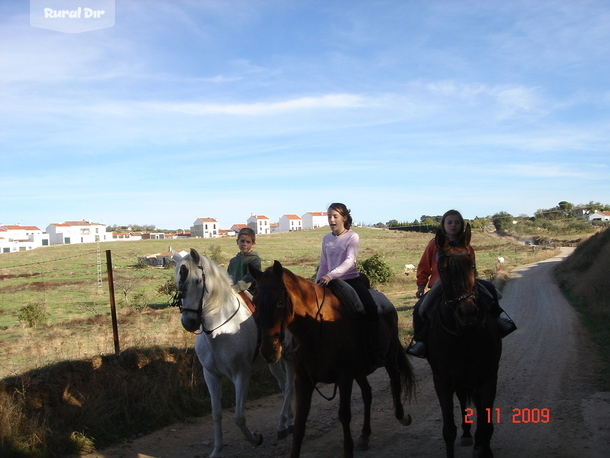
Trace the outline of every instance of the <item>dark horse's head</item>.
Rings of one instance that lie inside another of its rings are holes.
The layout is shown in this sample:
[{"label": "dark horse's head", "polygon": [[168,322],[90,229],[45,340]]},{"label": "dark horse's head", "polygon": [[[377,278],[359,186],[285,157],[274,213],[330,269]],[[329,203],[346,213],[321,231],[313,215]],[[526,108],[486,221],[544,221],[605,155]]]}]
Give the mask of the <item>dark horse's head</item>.
[{"label": "dark horse's head", "polygon": [[287,289],[284,283],[285,272],[280,262],[275,261],[273,266],[262,272],[250,265],[249,269],[256,281],[256,289],[253,297],[253,301],[259,313],[259,324],[261,329],[262,339],[260,353],[268,363],[275,363],[282,357],[282,342],[285,336],[286,318],[291,314],[292,306],[287,293]]},{"label": "dark horse's head", "polygon": [[435,239],[438,250],[437,266],[443,288],[442,303],[442,308],[451,310],[458,331],[473,327],[480,322],[480,309],[478,305],[478,292],[475,265],[470,246],[471,234],[470,224],[467,224],[463,233],[457,241],[449,241],[441,230],[437,231]]}]

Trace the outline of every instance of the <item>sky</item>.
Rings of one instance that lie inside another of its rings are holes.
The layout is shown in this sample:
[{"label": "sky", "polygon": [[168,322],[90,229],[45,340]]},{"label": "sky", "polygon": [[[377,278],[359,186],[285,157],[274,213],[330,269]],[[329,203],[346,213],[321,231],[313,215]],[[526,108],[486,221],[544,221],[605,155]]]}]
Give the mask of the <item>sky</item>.
[{"label": "sky", "polygon": [[[331,202],[345,202],[357,223],[372,224],[393,220],[410,222],[454,208],[470,219],[504,211],[518,217],[556,206],[560,202],[610,204],[610,1],[301,0],[115,0],[114,25],[77,34],[32,26],[29,0],[0,0],[0,224],[34,225],[44,230],[51,223],[82,219],[107,225],[154,225],[159,229],[189,229],[197,218],[213,217],[224,230],[256,213],[277,222],[282,215],[325,210]],[[95,0],[48,0],[75,7]]]}]

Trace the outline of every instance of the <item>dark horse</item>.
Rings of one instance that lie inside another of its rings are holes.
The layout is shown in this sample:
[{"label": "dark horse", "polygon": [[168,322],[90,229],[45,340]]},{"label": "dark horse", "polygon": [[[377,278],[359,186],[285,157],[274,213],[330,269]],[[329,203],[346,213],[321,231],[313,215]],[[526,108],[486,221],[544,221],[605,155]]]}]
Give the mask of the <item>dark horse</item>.
[{"label": "dark horse", "polygon": [[[277,361],[282,356],[281,339],[286,329],[292,333],[295,349],[292,356],[295,372],[296,409],[291,457],[299,457],[314,389],[319,382],[336,384],[340,395],[339,416],[343,429],[344,457],[353,457],[354,443],[350,432],[352,387],[355,379],[361,389],[365,408],[364,423],[358,443],[359,449],[367,449],[370,432],[370,411],[372,400],[372,391],[366,377],[377,368],[369,363],[365,331],[368,325],[364,317],[354,316],[329,289],[315,284],[294,274],[277,261],[264,272],[253,272],[257,282],[254,301],[259,311],[263,338],[260,353],[269,362]],[[410,424],[410,416],[404,414],[401,395],[408,397],[413,393],[414,383],[412,368],[400,343],[398,335],[397,314],[392,304],[379,292],[370,290],[382,305],[379,334],[382,347],[385,351],[385,368],[389,376],[396,418],[404,425]]]},{"label": "dark horse", "polygon": [[472,235],[469,224],[457,243],[450,243],[440,230],[435,237],[440,254],[437,262],[442,288],[441,302],[432,310],[431,325],[428,336],[428,361],[432,370],[435,389],[440,403],[443,419],[443,436],[446,447],[447,457],[453,457],[457,430],[454,420],[454,392],[458,397],[462,414],[462,445],[472,445],[472,437],[470,433],[472,413],[467,407],[472,401],[476,409],[477,426],[475,436],[473,456],[493,457],[490,443],[494,428],[491,419],[496,392],[498,366],[502,350],[501,338],[494,320],[489,311],[491,300],[486,292],[481,290],[475,276],[475,265],[468,249]]}]

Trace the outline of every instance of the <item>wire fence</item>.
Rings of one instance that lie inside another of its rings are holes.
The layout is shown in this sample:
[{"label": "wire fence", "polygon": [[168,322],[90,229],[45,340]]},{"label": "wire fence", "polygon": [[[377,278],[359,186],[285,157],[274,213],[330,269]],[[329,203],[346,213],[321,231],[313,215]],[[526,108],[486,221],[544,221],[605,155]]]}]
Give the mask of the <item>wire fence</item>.
[{"label": "wire fence", "polygon": [[155,291],[156,286],[171,278],[171,271],[155,269],[136,269],[132,258],[118,256],[112,268],[117,307],[117,332],[113,332],[107,266],[105,252],[88,248],[73,249],[65,255],[54,257],[52,249],[36,257],[33,252],[19,253],[15,256],[0,255],[0,379],[63,360],[85,359],[130,348],[155,345],[190,346],[193,342],[193,336],[183,331],[179,315],[175,309],[167,307],[168,299]]}]

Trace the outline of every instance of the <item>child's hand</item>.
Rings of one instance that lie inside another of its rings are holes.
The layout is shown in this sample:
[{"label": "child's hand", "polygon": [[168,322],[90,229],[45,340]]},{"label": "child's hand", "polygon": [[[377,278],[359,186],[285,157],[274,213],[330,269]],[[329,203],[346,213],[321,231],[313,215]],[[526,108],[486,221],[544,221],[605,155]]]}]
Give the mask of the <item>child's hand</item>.
[{"label": "child's hand", "polygon": [[325,286],[331,281],[331,278],[327,275],[325,275],[318,280],[318,284]]}]

